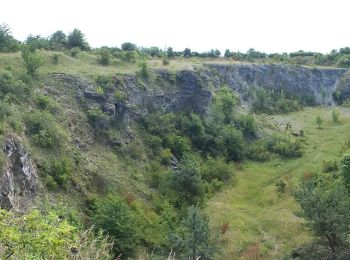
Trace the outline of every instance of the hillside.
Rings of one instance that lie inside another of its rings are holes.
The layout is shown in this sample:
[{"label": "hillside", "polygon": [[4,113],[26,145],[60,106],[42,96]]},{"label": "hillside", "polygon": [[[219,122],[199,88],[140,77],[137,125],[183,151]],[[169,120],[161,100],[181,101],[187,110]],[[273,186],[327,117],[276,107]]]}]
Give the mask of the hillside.
[{"label": "hillside", "polygon": [[[113,249],[101,235],[95,244],[77,249],[83,259],[98,247],[102,253],[95,259],[111,259],[121,254],[126,259],[165,259],[174,252],[179,259],[187,258],[188,245],[202,239],[199,252],[205,259],[280,259],[310,242],[314,238],[304,219],[296,215],[300,208],[294,198],[302,178],[309,173],[322,172],[325,162],[341,159],[349,151],[348,136],[344,135],[350,124],[350,111],[346,105],[350,92],[349,73],[347,69],[261,62],[249,63],[220,58],[172,58],[166,66],[159,58],[150,57],[142,62],[132,62],[114,58],[105,66],[98,63],[98,53],[81,51],[74,58],[67,52],[37,51],[46,62],[34,75],[27,75],[20,53],[0,53],[0,132],[3,150],[1,158],[0,191],[0,208],[14,212],[14,217],[0,210],[5,230],[0,237],[9,235],[10,247],[0,242],[0,255],[10,254],[16,259],[32,254],[44,260],[49,252],[30,244],[25,252],[21,245],[29,242],[13,229],[11,218],[26,216],[53,229],[49,236],[63,237],[52,252],[52,256],[65,249],[68,254],[60,257],[74,259],[75,247],[84,239],[83,232],[93,226],[104,231],[114,243]],[[197,238],[192,239],[190,216],[197,217],[201,231]],[[64,224],[56,235],[53,227],[57,217]],[[339,114],[339,120],[332,121],[335,111]],[[20,226],[27,221],[19,219],[15,226]],[[321,121],[318,128],[315,120],[318,115]],[[208,217],[210,231],[205,229]]]}]

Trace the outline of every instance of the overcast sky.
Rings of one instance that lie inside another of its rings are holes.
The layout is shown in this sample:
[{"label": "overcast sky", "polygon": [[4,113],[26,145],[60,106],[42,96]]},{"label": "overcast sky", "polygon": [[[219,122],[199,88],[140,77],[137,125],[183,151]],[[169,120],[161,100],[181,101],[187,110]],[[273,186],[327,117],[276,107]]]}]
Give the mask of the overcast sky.
[{"label": "overcast sky", "polygon": [[270,53],[277,52],[288,52],[300,50],[326,52],[346,46],[350,46],[350,19],[349,15],[350,5],[350,0],[201,0],[79,0],[3,0],[0,6],[0,23],[6,23],[11,27],[13,35],[19,40],[23,40],[30,34],[48,36],[58,29],[68,33],[75,28],[81,29],[92,47],[109,46],[119,46],[124,42],[129,41],[145,47],[156,46],[163,48],[171,46],[178,50],[182,50],[187,47],[199,51],[206,51],[213,48],[245,51],[250,48]]}]

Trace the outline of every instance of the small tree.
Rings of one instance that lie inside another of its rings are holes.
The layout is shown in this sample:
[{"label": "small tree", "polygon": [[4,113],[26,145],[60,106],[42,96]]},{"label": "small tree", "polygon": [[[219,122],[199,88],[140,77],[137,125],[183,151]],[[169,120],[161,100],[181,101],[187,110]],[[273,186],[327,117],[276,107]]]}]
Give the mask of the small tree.
[{"label": "small tree", "polygon": [[145,78],[147,78],[149,75],[149,71],[148,64],[146,58],[142,57],[141,57],[138,63],[139,73]]},{"label": "small tree", "polygon": [[336,124],[340,123],[339,122],[339,118],[340,114],[338,110],[333,109],[332,114],[332,121]]},{"label": "small tree", "polygon": [[323,122],[322,118],[318,115],[316,118],[316,124],[318,125],[318,129],[321,129],[321,126]]},{"label": "small tree", "polygon": [[182,237],[178,238],[178,243],[183,249],[184,254],[191,260],[202,259],[212,259],[218,252],[218,247],[215,246],[210,236],[210,232],[208,223],[209,221],[207,216],[201,213],[198,206],[191,206],[188,210],[187,216],[184,220],[182,224],[183,232]]},{"label": "small tree", "polygon": [[44,65],[45,62],[44,62],[43,58],[34,51],[29,51],[31,50],[27,47],[23,47],[21,51],[21,56],[24,62],[24,65],[27,71],[27,74],[31,76],[35,76],[34,75],[38,68],[39,68]]},{"label": "small tree", "polygon": [[128,42],[124,42],[121,46],[122,50],[125,51],[135,51],[137,50],[137,46],[135,44]]},{"label": "small tree", "polygon": [[301,208],[301,216],[308,220],[312,231],[317,236],[324,240],[328,245],[332,254],[341,254],[341,250],[346,246],[348,235],[350,231],[350,201],[348,196],[348,192],[344,185],[343,180],[328,174],[318,174],[303,182],[301,187],[295,195],[295,197]]},{"label": "small tree", "polygon": [[107,47],[103,47],[99,50],[98,57],[98,62],[102,65],[108,65],[110,62],[110,55],[111,57],[109,49]]},{"label": "small tree", "polygon": [[192,55],[191,49],[187,48],[185,48],[185,50],[183,52],[183,56],[186,57],[191,57]]},{"label": "small tree", "polygon": [[88,50],[89,48],[89,46],[85,39],[85,37],[83,33],[78,29],[74,29],[68,36],[67,40],[67,44],[69,48],[79,47],[81,50]]}]

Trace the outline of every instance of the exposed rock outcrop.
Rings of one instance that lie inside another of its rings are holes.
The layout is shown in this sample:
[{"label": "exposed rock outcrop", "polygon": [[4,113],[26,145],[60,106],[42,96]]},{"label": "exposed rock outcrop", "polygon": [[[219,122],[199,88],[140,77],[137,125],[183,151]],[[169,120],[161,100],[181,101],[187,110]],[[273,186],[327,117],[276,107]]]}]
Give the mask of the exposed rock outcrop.
[{"label": "exposed rock outcrop", "polygon": [[3,171],[0,177],[0,208],[11,209],[15,211],[24,211],[32,202],[36,194],[38,186],[38,179],[30,158],[19,137],[14,135],[9,135],[5,140],[3,151],[5,155],[5,163]]}]

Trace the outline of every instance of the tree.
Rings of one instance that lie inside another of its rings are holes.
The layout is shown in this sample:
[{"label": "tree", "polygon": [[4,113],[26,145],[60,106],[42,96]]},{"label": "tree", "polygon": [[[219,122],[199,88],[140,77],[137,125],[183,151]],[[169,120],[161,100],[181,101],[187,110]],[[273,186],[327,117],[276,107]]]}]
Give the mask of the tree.
[{"label": "tree", "polygon": [[226,49],[224,55],[225,58],[229,58],[233,56],[233,53],[228,49]]},{"label": "tree", "polygon": [[111,55],[109,50],[108,47],[104,47],[100,48],[100,49],[98,53],[98,62],[102,65],[108,65],[110,62],[110,57]]},{"label": "tree", "polygon": [[321,129],[321,126],[323,122],[322,118],[318,115],[316,118],[316,124],[318,125],[318,129]]},{"label": "tree", "polygon": [[182,236],[177,238],[178,245],[183,249],[183,253],[191,260],[202,259],[212,259],[218,253],[218,249],[213,242],[210,235],[209,224],[208,226],[209,221],[207,216],[201,213],[199,208],[197,204],[197,206],[192,206],[188,209],[187,216],[182,223]]},{"label": "tree", "polygon": [[31,51],[29,47],[26,46],[22,48],[21,52],[21,56],[24,62],[24,65],[27,71],[27,74],[31,76],[35,76],[34,75],[38,68],[39,68],[44,65],[45,62],[44,61],[42,57],[34,51]]},{"label": "tree", "polygon": [[318,237],[324,240],[328,245],[332,254],[339,254],[342,249],[347,246],[347,240],[350,229],[350,201],[348,196],[348,192],[344,185],[342,178],[340,178],[330,174],[317,174],[303,181],[301,188],[296,192],[295,197],[301,208],[301,216],[308,220],[312,232]]},{"label": "tree", "polygon": [[181,200],[180,203],[183,204],[183,203],[194,204],[202,201],[204,195],[204,191],[202,182],[201,175],[196,166],[193,162],[187,159],[179,168],[178,170],[174,170],[171,175],[170,184],[173,190],[175,190]]},{"label": "tree", "polygon": [[137,50],[137,46],[134,44],[130,42],[124,42],[121,46],[122,50],[125,51],[135,51]]},{"label": "tree", "polygon": [[166,50],[167,54],[167,57],[170,58],[174,57],[175,55],[175,54],[172,47],[168,47],[167,52]]},{"label": "tree", "polygon": [[338,110],[333,109],[332,112],[332,121],[336,124],[340,123],[339,122],[339,118],[340,114]]},{"label": "tree", "polygon": [[67,38],[66,34],[59,30],[60,31],[57,31],[51,35],[49,40],[50,44],[50,48],[54,50],[63,50],[66,48],[67,44]]},{"label": "tree", "polygon": [[136,217],[134,213],[124,201],[117,197],[110,194],[109,196],[102,198],[96,200],[93,206],[92,219],[96,227],[102,229],[107,232],[110,237],[114,240],[114,250],[117,254],[121,253],[125,256],[130,255],[134,249],[139,239],[138,230],[136,224]]},{"label": "tree", "polygon": [[28,47],[33,51],[37,49],[43,49],[48,50],[49,48],[49,40],[39,35],[34,36],[30,34],[26,39],[25,42]]},{"label": "tree", "polygon": [[346,154],[342,159],[340,163],[340,173],[342,176],[344,180],[345,184],[349,191],[350,191],[350,154]]},{"label": "tree", "polygon": [[187,48],[185,48],[185,50],[183,52],[183,56],[186,57],[191,57],[192,55],[191,49]]},{"label": "tree", "polygon": [[87,42],[83,33],[78,29],[74,29],[68,36],[67,40],[67,44],[68,48],[72,48],[77,47],[81,49],[82,50],[88,50],[89,48],[89,46]]},{"label": "tree", "polygon": [[18,42],[15,40],[11,34],[11,31],[8,25],[7,24],[4,24],[0,25],[0,52],[18,51],[19,46]]}]

